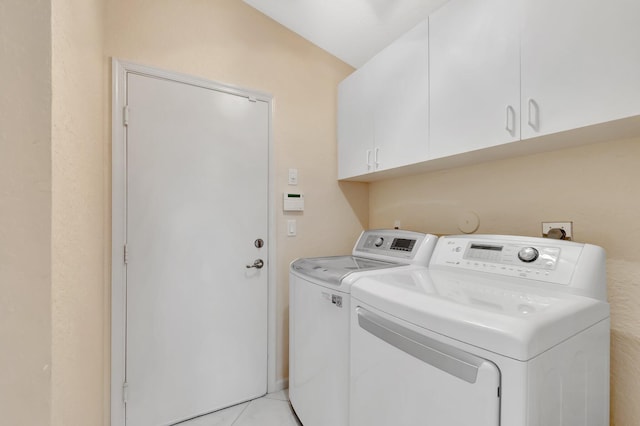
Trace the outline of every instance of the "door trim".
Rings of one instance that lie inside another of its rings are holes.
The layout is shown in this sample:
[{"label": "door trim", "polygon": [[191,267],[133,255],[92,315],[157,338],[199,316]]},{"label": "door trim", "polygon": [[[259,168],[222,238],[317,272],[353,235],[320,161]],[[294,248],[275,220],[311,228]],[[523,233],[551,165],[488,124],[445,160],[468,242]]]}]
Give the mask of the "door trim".
[{"label": "door trim", "polygon": [[170,80],[265,102],[269,104],[268,165],[268,242],[269,264],[268,281],[267,388],[268,392],[277,391],[282,384],[276,381],[276,251],[274,189],[273,128],[272,124],[273,110],[272,95],[218,83],[188,75],[172,72],[112,58],[112,228],[111,293],[111,378],[110,385],[111,426],[125,426],[125,409],[123,387],[126,375],[126,271],[124,261],[124,247],[126,240],[126,136],[124,122],[124,108],[126,104],[126,77],[128,72],[150,77]]}]

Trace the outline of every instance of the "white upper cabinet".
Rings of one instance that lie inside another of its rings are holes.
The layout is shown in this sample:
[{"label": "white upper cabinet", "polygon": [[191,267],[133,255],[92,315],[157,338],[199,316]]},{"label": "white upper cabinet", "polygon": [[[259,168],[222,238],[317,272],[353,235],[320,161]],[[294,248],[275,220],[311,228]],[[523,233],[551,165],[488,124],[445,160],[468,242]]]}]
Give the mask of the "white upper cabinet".
[{"label": "white upper cabinet", "polygon": [[450,0],[422,23],[388,47],[340,84],[338,113],[339,179],[368,180],[455,166],[624,137],[636,137],[640,131],[640,0]]},{"label": "white upper cabinet", "polygon": [[427,160],[429,107],[428,89],[428,21],[424,21],[390,45],[342,82],[338,89],[338,178],[343,179]]},{"label": "white upper cabinet", "polygon": [[430,141],[429,158],[438,158],[520,140],[520,0],[451,0],[429,17],[430,83]]},{"label": "white upper cabinet", "polygon": [[374,158],[376,170],[383,170],[426,160],[428,151],[429,113],[429,85],[428,22],[424,21],[378,54],[370,61],[371,79],[371,89],[374,94],[373,119],[374,131]]},{"label": "white upper cabinet", "polygon": [[368,81],[368,69],[366,65],[353,73],[347,78],[341,82],[338,88],[338,113],[337,122],[338,144],[338,175],[339,179],[365,174],[372,171],[373,139],[373,122],[371,110],[372,104]]},{"label": "white upper cabinet", "polygon": [[523,10],[522,51],[522,139],[554,133],[640,114],[640,0],[525,0]]}]

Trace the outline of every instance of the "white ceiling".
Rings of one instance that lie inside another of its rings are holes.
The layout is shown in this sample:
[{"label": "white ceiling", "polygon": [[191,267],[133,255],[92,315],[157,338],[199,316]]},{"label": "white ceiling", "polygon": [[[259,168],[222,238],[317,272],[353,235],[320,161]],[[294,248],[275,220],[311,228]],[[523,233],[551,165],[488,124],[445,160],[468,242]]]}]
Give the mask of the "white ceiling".
[{"label": "white ceiling", "polygon": [[401,35],[416,25],[447,0],[244,0],[245,2],[301,36],[349,64],[357,68]]}]

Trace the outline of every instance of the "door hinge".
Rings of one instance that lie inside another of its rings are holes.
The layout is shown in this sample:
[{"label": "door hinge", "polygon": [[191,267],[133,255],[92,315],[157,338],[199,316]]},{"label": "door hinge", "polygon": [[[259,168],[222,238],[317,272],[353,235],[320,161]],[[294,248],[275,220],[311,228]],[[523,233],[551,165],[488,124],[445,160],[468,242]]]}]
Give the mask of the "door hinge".
[{"label": "door hinge", "polygon": [[122,391],[123,401],[125,404],[128,402],[129,394],[129,386],[127,382],[124,382],[122,387]]},{"label": "door hinge", "polygon": [[127,264],[128,262],[128,248],[126,244],[125,244],[123,248],[123,258],[124,264]]},{"label": "door hinge", "polygon": [[123,107],[123,124],[124,126],[128,126],[129,122],[129,112],[130,110],[128,105]]}]

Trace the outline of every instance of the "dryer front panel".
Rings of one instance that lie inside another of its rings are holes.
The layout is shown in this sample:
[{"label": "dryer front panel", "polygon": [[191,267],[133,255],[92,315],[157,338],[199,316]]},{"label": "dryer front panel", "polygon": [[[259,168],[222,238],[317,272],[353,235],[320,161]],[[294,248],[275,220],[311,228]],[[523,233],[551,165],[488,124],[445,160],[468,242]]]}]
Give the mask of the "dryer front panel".
[{"label": "dryer front panel", "polygon": [[350,426],[413,426],[418,425],[441,426],[498,426],[500,422],[500,370],[493,362],[461,350],[444,342],[439,335],[379,311],[353,298],[351,316],[350,397]]}]

